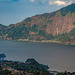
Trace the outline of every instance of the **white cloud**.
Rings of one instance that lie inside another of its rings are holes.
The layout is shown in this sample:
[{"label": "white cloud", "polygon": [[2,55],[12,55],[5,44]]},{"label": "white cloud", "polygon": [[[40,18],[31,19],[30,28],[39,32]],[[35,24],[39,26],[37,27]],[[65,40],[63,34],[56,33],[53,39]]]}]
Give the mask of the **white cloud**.
[{"label": "white cloud", "polygon": [[38,2],[45,3],[47,2],[49,6],[50,5],[59,5],[57,6],[64,5],[68,5],[72,3],[75,3],[75,0],[30,0],[30,2],[35,2],[40,3]]},{"label": "white cloud", "polygon": [[57,6],[64,5],[68,5],[72,4],[72,1],[70,0],[71,1],[67,0],[49,0],[49,5],[59,5]]},{"label": "white cloud", "polygon": [[55,1],[54,3],[58,5],[65,5],[67,3],[64,1]]}]

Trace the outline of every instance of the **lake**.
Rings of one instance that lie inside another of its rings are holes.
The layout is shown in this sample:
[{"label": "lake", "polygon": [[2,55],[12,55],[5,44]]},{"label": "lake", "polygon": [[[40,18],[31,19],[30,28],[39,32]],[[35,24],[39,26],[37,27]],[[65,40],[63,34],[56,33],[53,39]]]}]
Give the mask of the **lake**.
[{"label": "lake", "polygon": [[75,45],[66,45],[51,43],[38,43],[26,42],[18,41],[14,41],[0,40],[0,53],[5,53],[7,57],[5,58],[8,60],[21,61],[25,62],[27,60],[25,59],[32,58],[33,58],[39,62],[39,63],[48,65],[50,68],[50,70],[63,71],[67,70],[65,71],[75,72]]}]

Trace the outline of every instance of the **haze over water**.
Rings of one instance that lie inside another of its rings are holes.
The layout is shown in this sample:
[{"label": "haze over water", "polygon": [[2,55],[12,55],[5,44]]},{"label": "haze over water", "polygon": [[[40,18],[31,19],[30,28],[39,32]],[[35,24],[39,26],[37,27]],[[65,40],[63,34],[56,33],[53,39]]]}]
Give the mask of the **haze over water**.
[{"label": "haze over water", "polygon": [[0,53],[5,53],[7,57],[6,59],[8,60],[23,61],[23,62],[27,60],[25,59],[32,58],[33,58],[39,62],[39,63],[48,65],[50,68],[50,70],[64,71],[67,70],[65,71],[75,72],[75,45],[63,45],[59,44],[45,43],[34,43],[28,42],[14,41],[0,40]]}]

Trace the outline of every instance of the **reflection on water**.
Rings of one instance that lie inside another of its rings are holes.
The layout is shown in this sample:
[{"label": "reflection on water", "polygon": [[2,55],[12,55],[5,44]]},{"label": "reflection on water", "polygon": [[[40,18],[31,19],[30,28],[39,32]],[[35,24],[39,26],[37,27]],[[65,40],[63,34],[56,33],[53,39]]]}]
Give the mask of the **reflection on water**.
[{"label": "reflection on water", "polygon": [[11,60],[24,61],[28,58],[34,58],[40,63],[42,63],[48,65],[52,71],[53,70],[64,71],[64,70],[71,71],[75,71],[75,46],[69,45],[54,44],[50,43],[36,43],[26,42],[14,41],[0,40],[0,53],[4,53],[8,56],[7,57],[6,59]]}]

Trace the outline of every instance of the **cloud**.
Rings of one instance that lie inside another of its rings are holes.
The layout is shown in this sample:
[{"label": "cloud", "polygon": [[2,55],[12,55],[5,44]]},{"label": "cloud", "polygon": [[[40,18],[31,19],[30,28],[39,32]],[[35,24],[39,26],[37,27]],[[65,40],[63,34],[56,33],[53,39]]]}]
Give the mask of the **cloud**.
[{"label": "cloud", "polygon": [[48,5],[59,5],[57,6],[64,5],[68,5],[74,3],[75,3],[75,0],[30,0],[30,2],[34,2],[35,4],[35,2],[40,3],[38,2],[43,3],[48,3]]},{"label": "cloud", "polygon": [[72,1],[70,1],[64,0],[66,1],[62,0],[50,0],[49,3],[49,5],[59,5],[57,6],[64,5],[68,5],[72,3]]},{"label": "cloud", "polygon": [[66,4],[65,1],[55,1],[54,3],[58,5],[65,5]]}]

